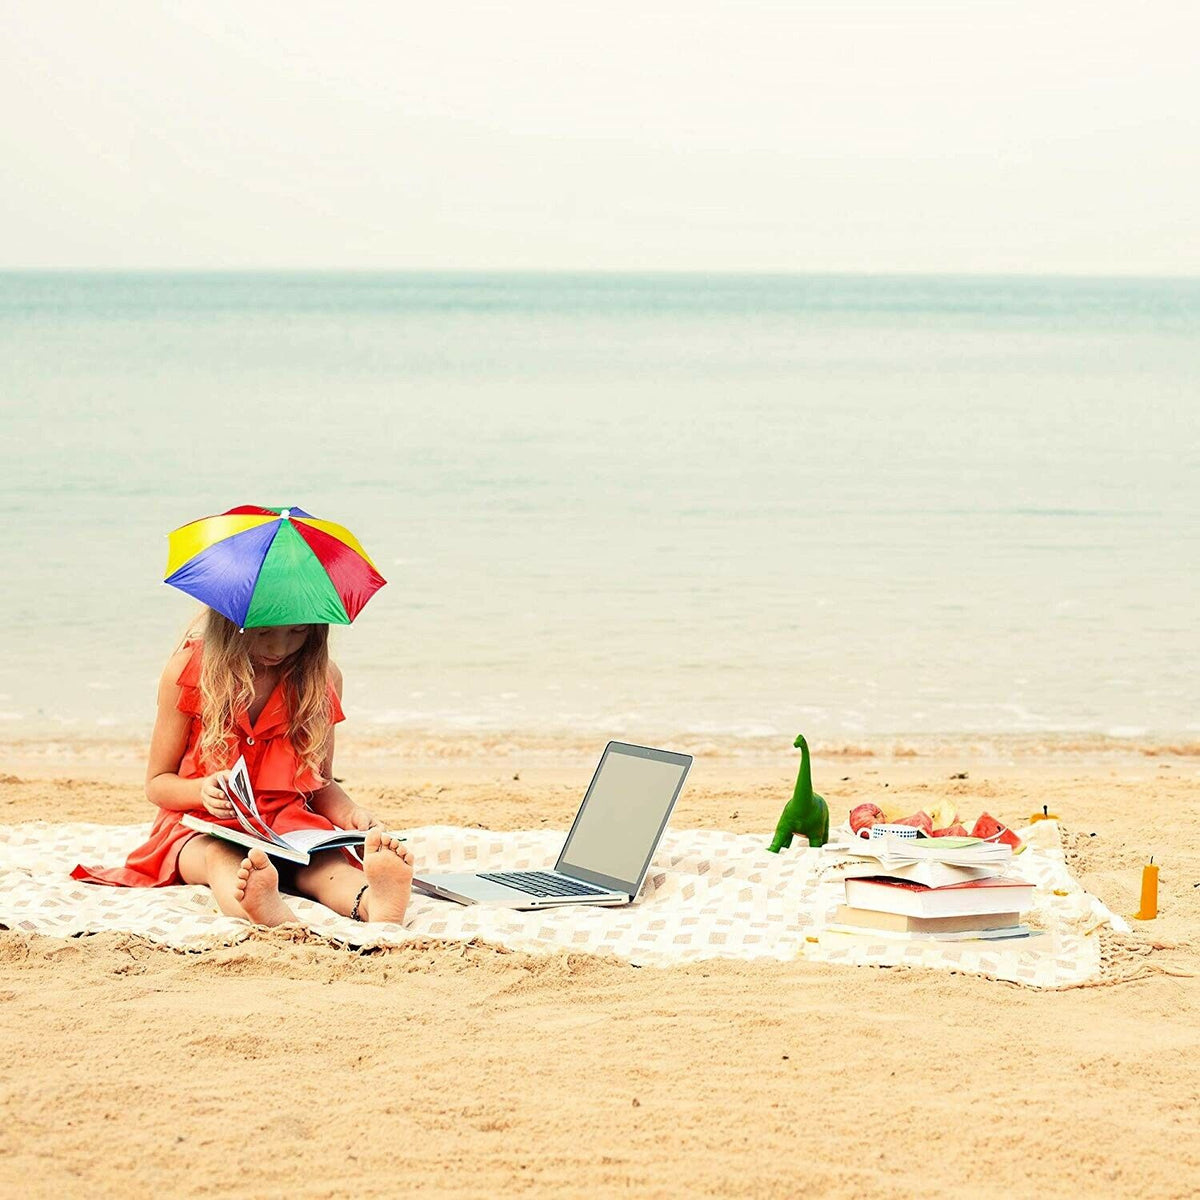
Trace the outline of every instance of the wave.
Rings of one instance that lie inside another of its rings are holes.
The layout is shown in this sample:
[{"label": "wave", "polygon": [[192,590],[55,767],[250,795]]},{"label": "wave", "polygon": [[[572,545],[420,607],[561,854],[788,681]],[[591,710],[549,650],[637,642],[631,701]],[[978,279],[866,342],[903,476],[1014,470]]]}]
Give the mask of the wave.
[{"label": "wave", "polygon": [[[682,730],[627,729],[595,734],[577,730],[545,730],[424,727],[383,728],[377,725],[358,732],[339,733],[339,762],[383,763],[388,760],[404,763],[424,762],[485,768],[492,762],[545,764],[593,762],[608,739],[658,745],[694,755],[699,759],[746,765],[784,765],[799,759],[791,738],[774,735],[719,735]],[[813,759],[851,762],[856,760],[911,761],[955,760],[997,762],[1013,765],[1060,760],[1152,758],[1200,759],[1200,740],[1171,735],[1127,737],[1090,733],[999,735],[964,732],[917,736],[883,735],[854,739],[809,737]],[[5,741],[2,767],[25,761],[47,764],[89,761],[120,766],[143,761],[149,729],[135,734],[115,730],[84,736],[31,736]]]}]

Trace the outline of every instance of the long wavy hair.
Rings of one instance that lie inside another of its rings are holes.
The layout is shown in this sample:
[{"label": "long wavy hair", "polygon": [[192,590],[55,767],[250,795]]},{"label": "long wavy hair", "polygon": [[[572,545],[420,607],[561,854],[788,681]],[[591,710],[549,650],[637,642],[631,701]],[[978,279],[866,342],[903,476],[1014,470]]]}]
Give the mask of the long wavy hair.
[{"label": "long wavy hair", "polygon": [[[201,637],[204,645],[200,678],[201,708],[201,734],[198,746],[199,757],[209,770],[226,769],[234,764],[237,747],[235,728],[237,712],[247,709],[252,701],[254,672],[244,638],[237,625],[210,608],[188,633],[187,638]],[[328,695],[328,624],[311,624],[305,642],[283,665],[282,683],[289,720],[289,735],[298,757],[298,777],[308,771],[321,780],[325,746],[332,720]]]}]

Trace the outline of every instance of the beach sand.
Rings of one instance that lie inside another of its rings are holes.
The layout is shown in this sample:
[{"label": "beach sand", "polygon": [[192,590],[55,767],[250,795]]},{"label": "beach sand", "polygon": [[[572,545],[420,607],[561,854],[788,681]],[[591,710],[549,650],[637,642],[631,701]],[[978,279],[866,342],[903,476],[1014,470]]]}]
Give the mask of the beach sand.
[{"label": "beach sand", "polygon": [[[7,1054],[0,1080],[0,1193],[17,1196],[240,1195],[600,1195],[893,1196],[898,1194],[1180,1196],[1200,1194],[1200,1153],[1194,1136],[1200,1103],[1200,847],[1200,758],[1190,755],[1054,757],[1027,763],[859,754],[816,757],[816,781],[838,821],[853,804],[884,795],[909,795],[915,808],[950,795],[970,817],[982,809],[1016,823],[1045,803],[1061,815],[1073,870],[1088,889],[1126,916],[1137,908],[1141,865],[1152,852],[1161,866],[1160,918],[1106,942],[1110,975],[1101,984],[1054,992],[923,970],[713,962],[662,970],[573,955],[532,957],[478,945],[431,944],[357,955],[281,929],[208,954],[182,954],[114,935],[62,941],[0,932],[0,1012]],[[339,763],[349,792],[395,825],[445,823],[496,828],[566,828],[590,773],[588,757],[510,750],[494,758],[385,758],[351,747]],[[124,746],[86,756],[24,751],[3,756],[0,822],[89,819],[122,824],[149,816],[135,759]],[[700,759],[674,819],[675,827],[769,830],[793,783],[794,761],[747,765],[732,758]]]}]

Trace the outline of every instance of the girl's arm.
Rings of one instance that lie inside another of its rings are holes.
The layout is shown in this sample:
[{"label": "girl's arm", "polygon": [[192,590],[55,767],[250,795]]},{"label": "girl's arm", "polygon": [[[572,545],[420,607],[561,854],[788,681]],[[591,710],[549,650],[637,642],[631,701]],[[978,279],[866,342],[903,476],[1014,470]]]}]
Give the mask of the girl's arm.
[{"label": "girl's arm", "polygon": [[169,660],[161,678],[158,691],[158,709],[148,757],[145,789],[148,799],[160,808],[175,811],[194,810],[205,806],[204,791],[209,779],[181,779],[177,772],[186,749],[190,718],[176,707],[181,691],[176,681],[189,659],[189,651],[181,651]]},{"label": "girl's arm", "polygon": [[[363,830],[379,823],[372,813],[355,804],[333,777],[333,762],[335,738],[333,725],[331,726],[327,738],[321,774],[328,782],[310,797],[309,806],[341,828]],[[343,685],[342,674],[335,664],[330,663],[330,677],[339,699],[342,695]]]}]

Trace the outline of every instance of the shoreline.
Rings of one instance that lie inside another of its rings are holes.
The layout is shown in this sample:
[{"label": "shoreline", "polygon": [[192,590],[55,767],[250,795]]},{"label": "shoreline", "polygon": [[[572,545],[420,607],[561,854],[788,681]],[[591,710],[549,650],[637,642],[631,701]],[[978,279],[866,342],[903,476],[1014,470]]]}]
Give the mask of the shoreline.
[{"label": "shoreline", "polygon": [[[1152,760],[1200,770],[1200,739],[1185,734],[1120,738],[1088,733],[994,735],[963,732],[938,735],[876,735],[857,739],[809,737],[814,767],[824,762],[845,770],[865,761],[877,766],[955,764],[1017,769],[1122,767]],[[494,769],[580,769],[593,765],[610,736],[577,732],[524,730],[460,732],[431,728],[339,733],[336,751],[337,770],[387,777],[412,770],[451,769],[485,774]],[[149,728],[142,733],[127,732],[96,737],[28,736],[0,740],[0,776],[97,771],[106,777],[131,778],[142,770],[149,741]],[[682,733],[672,736],[618,731],[610,738],[659,745],[694,755],[697,763],[729,769],[794,769],[799,754],[786,738],[716,736]]]}]

